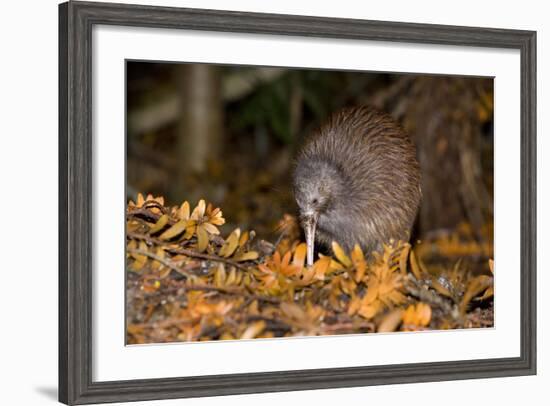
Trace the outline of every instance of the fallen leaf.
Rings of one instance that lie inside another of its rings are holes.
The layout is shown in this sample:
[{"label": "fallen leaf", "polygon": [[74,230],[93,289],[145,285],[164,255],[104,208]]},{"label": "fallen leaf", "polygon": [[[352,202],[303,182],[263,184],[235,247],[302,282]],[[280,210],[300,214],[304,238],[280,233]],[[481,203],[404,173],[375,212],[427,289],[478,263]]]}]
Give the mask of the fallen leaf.
[{"label": "fallen leaf", "polygon": [[402,318],[403,310],[401,309],[394,309],[386,314],[379,323],[377,332],[391,332],[395,331],[401,322]]}]

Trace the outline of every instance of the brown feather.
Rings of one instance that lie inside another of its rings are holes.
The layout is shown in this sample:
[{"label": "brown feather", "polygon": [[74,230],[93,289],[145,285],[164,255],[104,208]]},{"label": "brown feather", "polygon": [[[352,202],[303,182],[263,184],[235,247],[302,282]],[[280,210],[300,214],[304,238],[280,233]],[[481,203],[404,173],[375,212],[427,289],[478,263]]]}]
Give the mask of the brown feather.
[{"label": "brown feather", "polygon": [[318,215],[315,238],[318,243],[329,244],[334,240],[350,251],[356,243],[367,251],[377,250],[390,239],[405,240],[410,239],[410,231],[417,213],[421,197],[419,165],[417,161],[415,147],[405,132],[389,115],[369,107],[346,108],[335,114],[306,140],[297,156],[293,179],[295,196],[303,218],[313,210]]}]

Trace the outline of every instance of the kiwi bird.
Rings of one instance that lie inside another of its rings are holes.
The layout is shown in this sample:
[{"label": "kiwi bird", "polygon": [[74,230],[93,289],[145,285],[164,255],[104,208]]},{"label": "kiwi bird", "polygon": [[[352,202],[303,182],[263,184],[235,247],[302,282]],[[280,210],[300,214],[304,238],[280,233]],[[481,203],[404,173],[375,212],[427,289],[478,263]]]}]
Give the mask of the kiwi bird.
[{"label": "kiwi bird", "polygon": [[328,121],[306,139],[296,158],[293,176],[293,184],[295,199],[299,208],[300,220],[306,238],[308,266],[313,264],[315,243],[327,246],[334,240],[349,252],[357,243],[367,253],[381,249],[384,243],[392,239],[408,241],[421,199],[420,170],[414,145],[401,127],[387,114],[370,107],[345,108],[330,117]]}]

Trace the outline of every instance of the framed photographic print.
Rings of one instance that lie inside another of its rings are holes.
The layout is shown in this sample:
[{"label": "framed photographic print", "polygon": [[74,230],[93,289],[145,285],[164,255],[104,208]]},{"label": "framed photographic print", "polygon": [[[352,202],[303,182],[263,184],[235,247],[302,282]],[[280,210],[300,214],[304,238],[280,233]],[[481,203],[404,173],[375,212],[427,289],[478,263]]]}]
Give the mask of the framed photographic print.
[{"label": "framed photographic print", "polygon": [[59,327],[59,399],[66,404],[145,400],[536,374],[536,155],[535,32],[525,31],[68,1],[59,7],[60,322]]}]

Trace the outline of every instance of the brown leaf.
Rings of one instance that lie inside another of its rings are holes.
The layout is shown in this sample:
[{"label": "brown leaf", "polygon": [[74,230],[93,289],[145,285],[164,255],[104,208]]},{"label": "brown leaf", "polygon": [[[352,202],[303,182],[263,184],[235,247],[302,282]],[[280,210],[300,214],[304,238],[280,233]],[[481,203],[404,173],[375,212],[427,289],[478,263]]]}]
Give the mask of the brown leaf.
[{"label": "brown leaf", "polygon": [[185,233],[182,238],[185,240],[187,240],[191,238],[194,234],[196,230],[196,222],[193,220],[188,220]]},{"label": "brown leaf", "polygon": [[[162,263],[156,260],[153,260],[152,263],[151,268],[155,270],[158,270],[162,268]],[[164,259],[165,255],[165,251],[160,247],[157,247],[155,254],[159,257],[159,258]]]},{"label": "brown leaf", "polygon": [[164,213],[158,220],[154,225],[154,226],[150,228],[149,233],[151,235],[156,233],[162,230],[168,222],[169,220],[169,216],[165,214]]},{"label": "brown leaf", "polygon": [[180,207],[178,213],[179,218],[183,220],[189,220],[190,216],[190,206],[188,202],[186,201],[184,201]]},{"label": "brown leaf", "polygon": [[493,282],[491,277],[486,275],[479,275],[471,280],[468,285],[460,305],[460,312],[465,315],[468,305],[472,299],[485,290],[492,287]]},{"label": "brown leaf", "polygon": [[259,258],[259,253],[255,251],[249,251],[247,252],[243,252],[238,254],[233,257],[233,260],[239,262],[250,261],[255,260]]},{"label": "brown leaf", "polygon": [[225,265],[222,263],[220,263],[217,268],[214,275],[214,282],[215,286],[220,287],[224,286],[226,278]]},{"label": "brown leaf", "polygon": [[281,303],[280,307],[284,314],[291,318],[298,320],[304,320],[307,316],[307,315],[301,307],[293,303],[286,302],[282,302],[284,303]]},{"label": "brown leaf", "polygon": [[199,226],[202,227],[210,234],[215,235],[219,235],[220,233],[217,227],[214,225],[208,222],[204,222]]},{"label": "brown leaf", "polygon": [[487,288],[483,294],[479,299],[480,300],[485,300],[489,298],[494,296],[494,290],[493,286],[491,286]]},{"label": "brown leaf", "polygon": [[188,225],[188,221],[184,220],[180,220],[175,224],[165,231],[159,236],[159,239],[164,241],[169,240],[183,233],[186,229]]},{"label": "brown leaf", "polygon": [[222,247],[220,248],[219,255],[226,258],[232,256],[235,251],[239,245],[239,241],[241,233],[241,230],[238,228],[233,231],[225,241]]},{"label": "brown leaf", "polygon": [[[145,255],[134,252],[130,254],[135,260],[130,267],[130,271],[131,270],[136,272],[141,270],[145,265],[148,261],[148,257]],[[144,241],[140,241],[139,246],[140,247],[138,247],[140,251],[146,251],[149,249]]]},{"label": "brown leaf", "polygon": [[138,193],[136,202],[136,206],[138,207],[142,207],[145,200],[142,194],[140,193]]},{"label": "brown leaf", "polygon": [[190,217],[190,218],[194,220],[198,220],[202,218],[204,216],[206,207],[205,200],[201,199],[198,204],[193,211]]},{"label": "brown leaf", "polygon": [[197,235],[198,243],[197,248],[199,252],[204,252],[208,246],[209,240],[208,234],[205,229],[201,227],[197,227]]},{"label": "brown leaf", "polygon": [[239,247],[244,247],[247,242],[248,242],[249,238],[249,232],[247,231],[245,231],[241,236],[239,240]]},{"label": "brown leaf", "polygon": [[226,285],[230,285],[234,284],[237,278],[236,269],[235,267],[231,267],[230,271],[225,283]]},{"label": "brown leaf", "polygon": [[147,257],[145,256],[139,256],[130,266],[130,270],[133,271],[137,272],[141,270],[145,265],[147,262]]},{"label": "brown leaf", "polygon": [[251,339],[256,337],[257,336],[265,329],[266,325],[265,321],[261,320],[260,320],[249,326],[243,333],[240,337],[240,339]]},{"label": "brown leaf", "polygon": [[411,270],[413,274],[416,278],[417,280],[421,280],[422,278],[422,274],[420,268],[418,264],[414,250],[411,250],[409,259],[411,266]]},{"label": "brown leaf", "polygon": [[401,322],[403,313],[403,309],[394,309],[386,314],[381,321],[378,326],[377,332],[391,332],[395,331]]}]

